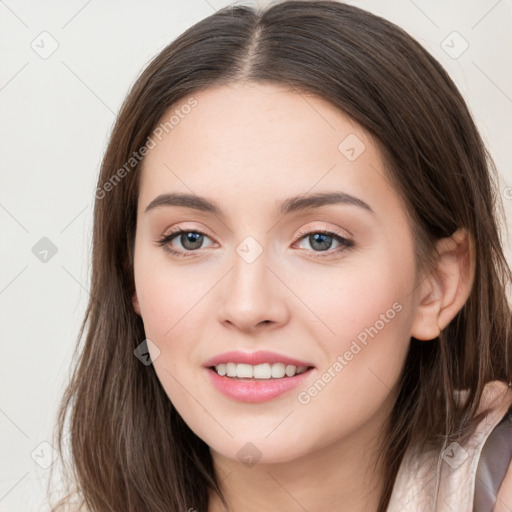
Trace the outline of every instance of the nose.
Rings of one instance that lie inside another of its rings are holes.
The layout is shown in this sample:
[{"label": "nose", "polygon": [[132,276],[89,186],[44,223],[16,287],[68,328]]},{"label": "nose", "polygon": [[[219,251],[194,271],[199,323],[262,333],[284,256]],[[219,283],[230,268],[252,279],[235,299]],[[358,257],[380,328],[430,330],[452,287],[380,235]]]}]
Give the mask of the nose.
[{"label": "nose", "polygon": [[290,314],[289,302],[290,298],[287,293],[287,287],[282,284],[285,279],[277,277],[278,269],[270,268],[267,256],[264,251],[259,257],[252,261],[245,259],[236,252],[233,258],[233,267],[224,280],[219,306],[217,310],[218,321],[231,328],[237,328],[246,332],[253,332],[263,329],[273,328],[284,325],[288,322]]}]

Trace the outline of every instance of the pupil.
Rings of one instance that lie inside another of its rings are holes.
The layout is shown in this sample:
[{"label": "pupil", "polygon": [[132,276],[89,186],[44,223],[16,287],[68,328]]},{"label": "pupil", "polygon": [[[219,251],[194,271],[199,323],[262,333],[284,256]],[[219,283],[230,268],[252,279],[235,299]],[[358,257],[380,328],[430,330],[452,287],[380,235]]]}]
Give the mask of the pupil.
[{"label": "pupil", "polygon": [[[202,235],[198,233],[190,232],[181,235],[181,242],[185,248],[192,249],[196,249],[200,247],[202,242]],[[190,242],[192,245],[191,247],[189,244]]]},{"label": "pupil", "polygon": [[312,247],[315,248],[315,244],[315,243],[319,242],[319,246],[316,247],[320,250],[326,250],[330,248],[332,244],[332,238],[327,235],[319,233],[311,235],[310,236],[310,242]]}]

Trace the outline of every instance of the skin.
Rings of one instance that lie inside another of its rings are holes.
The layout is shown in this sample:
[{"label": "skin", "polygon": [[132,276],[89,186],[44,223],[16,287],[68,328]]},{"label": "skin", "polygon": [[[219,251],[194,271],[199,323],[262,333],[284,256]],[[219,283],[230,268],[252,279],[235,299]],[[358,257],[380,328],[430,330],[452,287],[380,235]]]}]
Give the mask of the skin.
[{"label": "skin", "polygon": [[[360,126],[322,99],[269,84],[235,83],[211,88],[194,95],[197,105],[145,156],[139,194],[134,268],[136,291],[133,297],[134,310],[142,317],[156,373],[167,395],[190,428],[209,445],[223,490],[234,511],[324,511],[375,511],[382,491],[382,472],[376,458],[383,430],[396,397],[398,381],[412,336],[430,341],[449,323],[467,299],[472,282],[471,243],[463,230],[439,242],[440,257],[437,271],[423,277],[415,268],[413,234],[402,201],[388,181],[377,145]],[[202,364],[213,356],[233,348],[245,351],[271,350],[313,363],[315,369],[303,386],[270,401],[254,404],[238,402],[221,394],[207,380]],[[402,307],[307,405],[298,401],[298,394],[307,389],[349,349],[353,340],[397,303]],[[330,191],[344,191],[368,203],[374,213],[353,205],[337,204],[281,216],[277,207],[289,196]],[[192,193],[213,200],[222,208],[223,216],[176,206],[164,206],[144,212],[147,205],[162,192]],[[178,235],[170,244],[176,250],[193,256],[173,256],[156,242],[174,227],[206,233],[199,250],[183,246]],[[356,246],[335,252],[340,245],[334,238],[326,252],[306,236],[297,236],[300,230],[328,229],[352,240]],[[365,144],[365,150],[352,162],[337,147],[351,133]],[[264,251],[250,264],[235,249],[250,235]],[[250,441],[262,456],[254,466],[245,465],[236,454]],[[209,512],[224,510],[214,494]]]}]

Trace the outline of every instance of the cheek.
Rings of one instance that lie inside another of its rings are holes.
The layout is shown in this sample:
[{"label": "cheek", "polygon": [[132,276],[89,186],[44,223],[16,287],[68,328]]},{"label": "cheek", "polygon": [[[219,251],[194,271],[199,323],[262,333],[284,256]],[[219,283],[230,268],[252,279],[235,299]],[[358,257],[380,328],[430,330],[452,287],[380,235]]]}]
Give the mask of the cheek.
[{"label": "cheek", "polygon": [[[397,293],[386,293],[382,290],[373,296],[371,301],[359,300],[354,296],[351,300],[343,302],[341,311],[326,318],[336,334],[318,340],[318,345],[322,347],[325,358],[316,378],[306,387],[298,391],[296,399],[299,408],[295,417],[297,426],[299,417],[303,419],[308,432],[323,432],[317,443],[321,446],[360,430],[376,417],[384,418],[394,399],[396,389],[409,347],[410,315],[406,304],[397,299]],[[308,436],[304,430],[301,435]]]},{"label": "cheek", "polygon": [[308,294],[308,305],[322,321],[322,327],[314,317],[304,324],[310,339],[315,339],[323,354],[320,379],[325,378],[318,385],[318,398],[316,389],[305,390],[304,402],[316,402],[321,410],[323,403],[337,402],[344,405],[339,410],[359,411],[362,415],[378,406],[398,381],[409,346],[412,317],[410,286],[414,270],[411,263],[400,258],[394,258],[392,253],[387,256],[378,255],[361,265],[343,268],[338,279],[325,281],[325,287],[312,288]]},{"label": "cheek", "polygon": [[194,406],[193,402],[189,403],[184,389],[189,388],[190,360],[194,352],[194,348],[200,338],[201,312],[201,298],[210,287],[200,283],[204,280],[192,280],[173,268],[170,272],[169,266],[158,262],[156,257],[152,261],[141,257],[135,267],[135,281],[146,338],[152,341],[154,345],[148,344],[154,369],[167,395],[178,410],[187,410]]},{"label": "cheek", "polygon": [[197,374],[192,372],[190,368],[198,369],[202,361],[201,354],[202,342],[208,334],[208,324],[212,318],[211,294],[219,277],[219,271],[204,269],[180,268],[176,265],[171,266],[165,256],[157,254],[145,254],[141,250],[141,256],[135,265],[135,281],[146,338],[152,341],[156,347],[154,354],[150,351],[156,373],[166,392],[176,407],[194,406],[193,402],[189,404],[183,386],[190,390],[190,378],[197,378]]},{"label": "cheek", "polygon": [[211,286],[206,279],[199,279],[183,273],[180,269],[171,268],[165,258],[147,255],[141,250],[141,255],[135,266],[135,283],[143,321],[147,337],[153,337],[161,342],[172,338],[173,334],[184,324],[188,322],[188,315],[193,312],[200,304],[201,299]]},{"label": "cheek", "polygon": [[326,329],[322,329],[322,338],[325,333],[332,350],[342,349],[345,342],[359,337],[362,341],[369,336],[368,331],[375,332],[371,327],[375,326],[380,333],[390,332],[405,317],[397,310],[402,310],[406,300],[410,300],[407,295],[409,291],[408,286],[411,278],[406,261],[394,263],[392,259],[383,255],[375,254],[375,256],[364,261],[340,267],[339,272],[330,272],[323,276],[318,274],[306,279],[302,277],[296,279],[295,289],[299,290],[300,296],[308,298],[304,302],[313,314],[307,315],[308,323],[317,325],[319,318]]}]

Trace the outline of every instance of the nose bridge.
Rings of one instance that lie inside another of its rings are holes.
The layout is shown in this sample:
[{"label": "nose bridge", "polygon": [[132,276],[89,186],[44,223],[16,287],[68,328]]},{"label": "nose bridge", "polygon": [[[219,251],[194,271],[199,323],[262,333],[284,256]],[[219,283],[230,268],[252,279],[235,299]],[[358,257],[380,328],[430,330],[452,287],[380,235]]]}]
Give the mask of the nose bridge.
[{"label": "nose bridge", "polygon": [[245,302],[246,308],[255,312],[261,309],[264,303],[264,298],[268,293],[268,277],[269,251],[252,236],[248,235],[242,240],[235,249],[235,254],[233,260],[233,270],[231,278],[231,295],[237,298],[239,303],[242,307]]},{"label": "nose bridge", "polygon": [[268,267],[272,267],[270,252],[252,236],[246,236],[235,248],[235,253],[232,260],[233,266],[225,285],[226,289],[222,304],[219,309],[220,321],[228,321],[244,329],[252,329],[261,323],[276,322],[281,322],[285,319],[287,309],[285,303],[286,297],[282,296],[283,290],[277,284],[273,273]]}]

